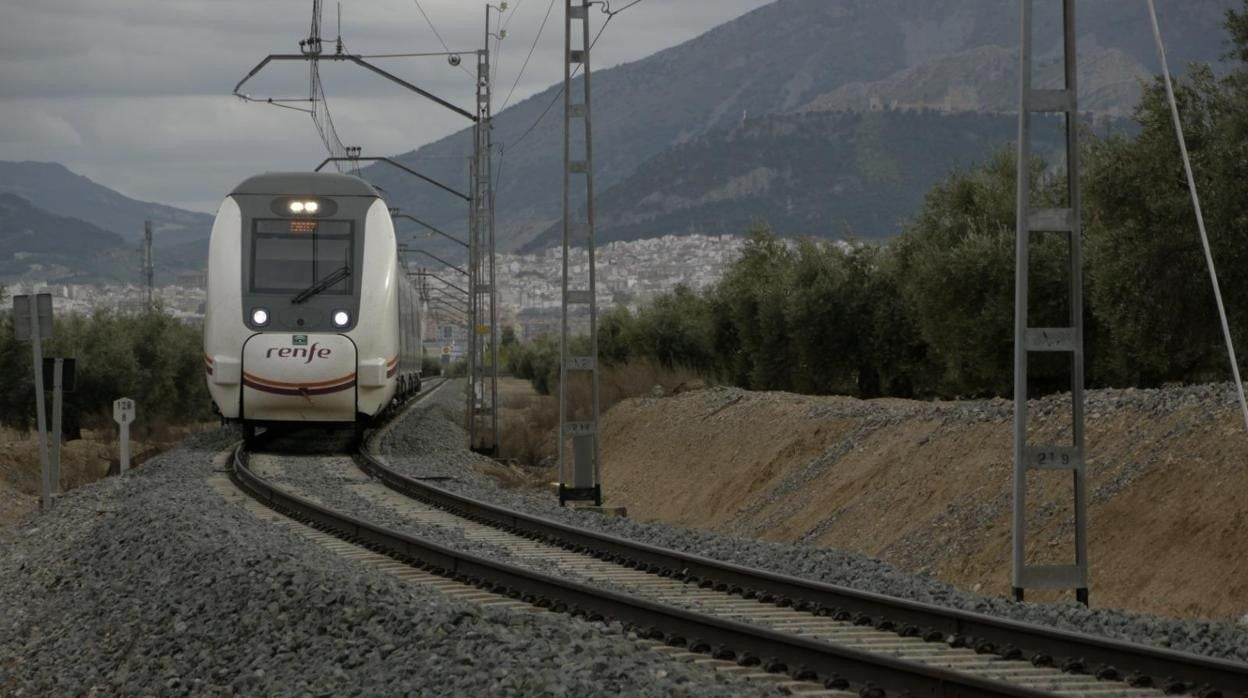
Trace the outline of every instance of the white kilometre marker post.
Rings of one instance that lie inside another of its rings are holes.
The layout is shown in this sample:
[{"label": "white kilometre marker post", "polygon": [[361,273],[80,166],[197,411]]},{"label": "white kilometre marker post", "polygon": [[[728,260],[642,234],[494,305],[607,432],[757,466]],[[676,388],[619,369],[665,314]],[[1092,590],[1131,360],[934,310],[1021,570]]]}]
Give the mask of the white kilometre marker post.
[{"label": "white kilometre marker post", "polygon": [[118,423],[120,431],[119,466],[119,474],[124,474],[129,468],[130,455],[129,426],[135,419],[135,404],[133,400],[128,398],[121,398],[113,402],[113,419]]}]

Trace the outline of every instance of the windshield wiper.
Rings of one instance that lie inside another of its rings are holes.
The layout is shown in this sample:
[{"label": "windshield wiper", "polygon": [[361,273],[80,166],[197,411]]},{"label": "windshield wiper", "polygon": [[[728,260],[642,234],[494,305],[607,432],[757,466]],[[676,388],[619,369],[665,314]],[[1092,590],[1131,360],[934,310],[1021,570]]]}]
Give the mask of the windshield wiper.
[{"label": "windshield wiper", "polygon": [[291,299],[292,304],[299,304],[324,291],[343,280],[347,278],[351,275],[351,270],[349,266],[343,266],[308,288],[302,291]]}]

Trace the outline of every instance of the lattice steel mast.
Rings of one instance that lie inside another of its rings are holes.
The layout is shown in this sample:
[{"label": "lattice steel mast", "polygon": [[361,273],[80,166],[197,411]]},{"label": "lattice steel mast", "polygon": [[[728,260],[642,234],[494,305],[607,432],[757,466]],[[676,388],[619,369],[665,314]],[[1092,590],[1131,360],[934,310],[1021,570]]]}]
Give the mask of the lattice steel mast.
[{"label": "lattice steel mast", "polygon": [[[589,11],[591,0],[565,0],[564,103],[564,144],[562,270],[560,401],[560,416],[558,438],[560,504],[570,501],[591,501],[601,506],[599,430],[599,393],[594,216],[591,79]],[[578,305],[588,305],[589,325],[589,350],[587,355],[573,356],[571,352],[569,308]],[[585,242],[587,253],[587,276],[573,281],[569,263],[570,247],[574,238]],[[569,380],[573,374],[588,376],[590,405],[571,405]],[[583,73],[580,101],[573,99],[573,73],[578,66]],[[584,193],[584,208],[574,207],[573,188]],[[583,221],[572,222],[573,211],[586,213]],[[574,137],[574,129],[581,131],[583,142]]]},{"label": "lattice steel mast", "polygon": [[[1020,95],[1017,188],[1015,348],[1015,426],[1012,561],[1012,586],[1015,599],[1021,601],[1027,588],[1075,589],[1078,601],[1088,604],[1087,505],[1084,417],[1084,350],[1080,183],[1077,94],[1077,42],[1074,0],[1062,0],[1064,47],[1064,85],[1062,89],[1048,90],[1032,88],[1033,52],[1033,0],[1022,0],[1020,59]],[[1027,566],[1026,561],[1026,492],[1029,471],[1068,471],[1072,473],[1075,523],[1075,561],[1069,565]],[[1069,353],[1071,366],[1072,433],[1071,444],[1034,446],[1028,443],[1028,356],[1036,351]],[[1033,233],[1058,233],[1069,242],[1069,327],[1032,328],[1028,321],[1029,308],[1030,244]],[[1032,115],[1036,113],[1062,114],[1065,122],[1067,174],[1067,208],[1032,209],[1031,200]]]},{"label": "lattice steel mast", "polygon": [[498,358],[494,215],[494,195],[492,177],[492,93],[489,44],[491,11],[496,8],[487,4],[484,47],[477,53],[476,123],[474,127],[474,153],[471,164],[472,210],[470,221],[470,282],[473,323],[470,333],[469,399],[470,405],[469,421],[470,445],[473,450],[491,455],[496,454],[498,445],[497,386]]}]

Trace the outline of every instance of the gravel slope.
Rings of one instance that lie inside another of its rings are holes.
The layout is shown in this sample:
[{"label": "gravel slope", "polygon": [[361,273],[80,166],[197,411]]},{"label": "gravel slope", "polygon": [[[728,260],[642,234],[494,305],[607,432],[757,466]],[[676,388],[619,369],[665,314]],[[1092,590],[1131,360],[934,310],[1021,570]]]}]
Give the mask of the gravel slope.
[{"label": "gravel slope", "polygon": [[206,482],[214,455],[236,437],[225,430],[194,438],[136,471],[73,491],[52,514],[31,518],[4,532],[0,571],[0,694],[23,696],[88,694],[469,695],[764,695],[766,690],[661,658],[623,641],[620,629],[556,616],[476,608],[346,561],[291,531],[261,524],[243,509],[223,501]]},{"label": "gravel slope", "polygon": [[[1232,660],[1248,661],[1248,626],[1200,621],[1179,621],[1099,608],[1087,609],[1073,602],[1058,604],[1022,604],[968,593],[931,578],[906,574],[876,559],[807,545],[784,545],[579,512],[558,507],[553,493],[498,487],[497,482],[473,469],[490,461],[465,450],[466,434],[454,421],[462,407],[462,381],[447,384],[438,394],[415,407],[400,424],[373,446],[396,469],[416,477],[451,478],[434,484],[463,494],[570,524],[722,560],[844,586],[1025,621]],[[990,420],[998,415],[981,415]]]}]

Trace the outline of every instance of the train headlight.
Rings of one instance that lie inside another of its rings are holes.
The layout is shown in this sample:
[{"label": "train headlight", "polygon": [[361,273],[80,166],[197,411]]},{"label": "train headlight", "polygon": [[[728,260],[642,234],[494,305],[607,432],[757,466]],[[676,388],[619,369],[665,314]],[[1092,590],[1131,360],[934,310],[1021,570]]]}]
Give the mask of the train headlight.
[{"label": "train headlight", "polygon": [[305,214],[314,215],[319,211],[320,207],[319,202],[314,200],[291,200],[287,206],[289,211],[293,214]]},{"label": "train headlight", "polygon": [[254,325],[262,327],[268,324],[270,318],[269,313],[265,308],[255,308],[252,312],[251,318]]},{"label": "train headlight", "polygon": [[274,198],[270,201],[270,210],[278,217],[299,219],[318,218],[332,216],[337,212],[338,207],[333,198],[324,196],[310,195],[308,196],[281,196]]},{"label": "train headlight", "polygon": [[349,312],[342,310],[337,310],[332,315],[332,321],[335,327],[342,328],[350,324],[351,317]]}]

